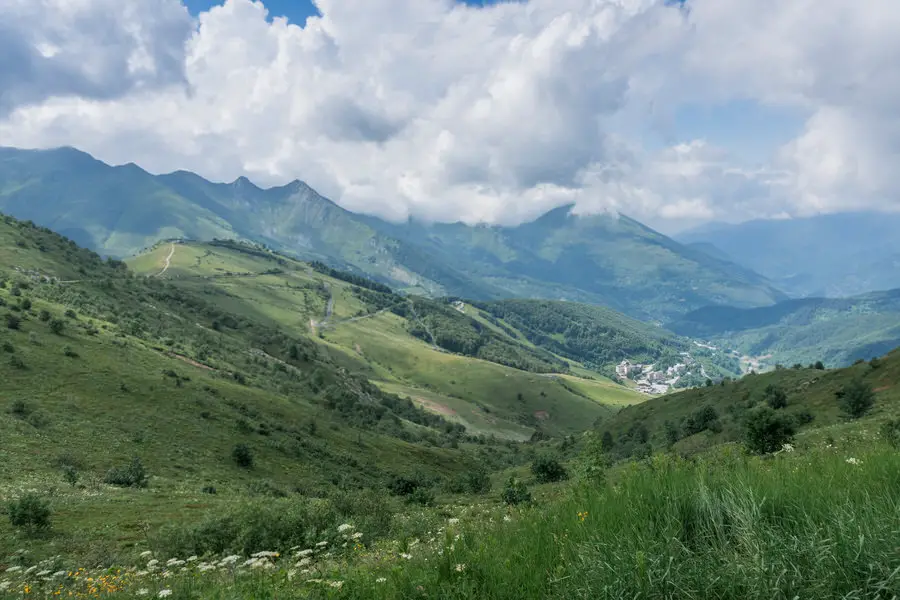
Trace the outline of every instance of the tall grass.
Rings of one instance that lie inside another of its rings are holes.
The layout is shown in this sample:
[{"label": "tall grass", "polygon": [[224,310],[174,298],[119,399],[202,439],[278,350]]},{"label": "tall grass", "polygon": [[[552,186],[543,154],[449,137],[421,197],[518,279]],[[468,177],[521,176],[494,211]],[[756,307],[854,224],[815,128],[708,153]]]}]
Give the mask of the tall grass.
[{"label": "tall grass", "polygon": [[897,453],[881,449],[856,457],[861,464],[846,463],[847,456],[832,451],[806,456],[787,456],[764,460],[724,452],[712,461],[693,463],[659,455],[645,465],[632,465],[617,483],[604,489],[580,487],[559,503],[532,509],[521,518],[473,531],[446,545],[441,554],[394,571],[385,584],[373,584],[370,578],[346,582],[347,598],[465,598],[469,599],[576,598],[891,598],[900,594],[900,464]]}]

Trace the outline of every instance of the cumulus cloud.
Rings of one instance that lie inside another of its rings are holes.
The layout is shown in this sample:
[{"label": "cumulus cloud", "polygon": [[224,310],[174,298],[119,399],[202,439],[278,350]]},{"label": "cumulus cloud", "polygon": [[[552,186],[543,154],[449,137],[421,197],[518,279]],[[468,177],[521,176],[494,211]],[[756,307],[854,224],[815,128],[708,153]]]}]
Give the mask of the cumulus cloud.
[{"label": "cumulus cloud", "polygon": [[191,20],[184,6],[173,0],[146,0],[139,2],[122,2],[118,0],[0,0],[0,115],[20,106],[38,104],[53,96],[70,95],[98,99],[114,98],[135,89],[176,83],[183,80],[184,54],[183,46],[191,31]]},{"label": "cumulus cloud", "polygon": [[[845,0],[690,0],[678,6],[663,0],[533,0],[474,8],[446,0],[317,0],[320,15],[300,24],[268,18],[262,2],[230,0],[191,21],[177,0],[132,3],[107,0],[0,0],[7,36],[0,32],[0,45],[31,59],[0,62],[0,143],[25,146],[75,145],[113,163],[134,161],[155,172],[189,168],[213,179],[231,180],[243,173],[261,184],[279,184],[298,177],[346,207],[388,217],[516,223],[564,203],[577,203],[579,213],[614,209],[656,223],[896,207],[900,183],[896,165],[900,146],[900,71],[892,59],[900,54],[900,8],[894,0],[871,0],[863,5]],[[809,117],[801,136],[773,152],[767,164],[746,165],[701,139],[683,139],[661,148],[644,142],[656,122],[685,103],[714,104],[736,99],[804,111]],[[108,44],[88,44],[94,32],[103,31]]]}]

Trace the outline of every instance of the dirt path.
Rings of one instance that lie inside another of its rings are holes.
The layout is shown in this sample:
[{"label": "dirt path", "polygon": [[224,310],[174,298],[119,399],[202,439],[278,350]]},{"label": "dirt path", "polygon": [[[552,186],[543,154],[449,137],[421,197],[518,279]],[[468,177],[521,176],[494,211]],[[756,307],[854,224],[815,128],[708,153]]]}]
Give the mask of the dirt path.
[{"label": "dirt path", "polygon": [[167,271],[170,266],[171,260],[174,254],[175,250],[175,244],[172,242],[170,251],[168,255],[165,260],[165,265],[163,269],[155,276],[159,277],[162,276]]}]

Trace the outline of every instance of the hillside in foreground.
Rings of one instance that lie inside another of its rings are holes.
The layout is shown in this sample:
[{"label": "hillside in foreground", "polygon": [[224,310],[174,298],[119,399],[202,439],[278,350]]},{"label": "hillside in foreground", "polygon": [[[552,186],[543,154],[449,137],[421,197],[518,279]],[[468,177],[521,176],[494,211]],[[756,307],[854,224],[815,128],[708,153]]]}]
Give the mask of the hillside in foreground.
[{"label": "hillside in foreground", "polygon": [[[566,440],[543,446],[529,458],[531,470],[515,465],[496,474],[513,477],[505,486],[484,496],[442,499],[434,507],[406,505],[397,519],[368,491],[349,494],[366,512],[343,513],[343,520],[327,522],[329,506],[299,495],[254,504],[220,517],[213,513],[175,537],[138,539],[120,561],[99,559],[85,565],[63,556],[48,558],[12,551],[0,579],[0,591],[15,597],[31,594],[112,594],[117,597],[406,599],[637,598],[894,598],[900,591],[900,551],[897,546],[900,449],[900,403],[895,392],[900,381],[900,352],[874,362],[834,371],[783,370],[751,377],[744,387],[718,387],[670,395],[621,412],[620,428],[643,424],[651,433],[651,454],[622,460],[602,448],[601,432],[615,425],[610,421],[572,444]],[[750,411],[770,402],[753,394],[756,389],[786,389],[787,405],[773,410],[796,418],[799,409],[808,410],[813,418],[776,451],[758,457],[732,440],[744,438],[725,421],[720,431],[702,431],[693,436],[722,435],[707,445],[660,443],[652,421],[707,404],[727,414],[736,394]],[[839,413],[837,393],[858,380],[874,392],[873,404],[854,418]],[[37,538],[19,537],[18,547],[39,547],[53,537],[52,529]],[[566,458],[560,470],[544,459],[550,451]],[[52,518],[70,517],[63,509]],[[68,500],[54,499],[54,509]]]}]

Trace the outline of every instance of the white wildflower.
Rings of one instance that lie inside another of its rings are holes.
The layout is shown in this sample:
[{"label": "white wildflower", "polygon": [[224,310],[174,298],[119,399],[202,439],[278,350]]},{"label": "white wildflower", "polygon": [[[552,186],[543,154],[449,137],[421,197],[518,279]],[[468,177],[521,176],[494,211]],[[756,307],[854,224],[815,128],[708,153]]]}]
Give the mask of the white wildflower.
[{"label": "white wildflower", "polygon": [[6,573],[12,573],[17,572],[22,570],[22,566],[13,566],[6,569]]},{"label": "white wildflower", "polygon": [[3,581],[1,582],[0,583],[0,591],[5,591],[11,584],[11,582],[7,581]]},{"label": "white wildflower", "polygon": [[321,541],[316,544],[317,547],[322,548],[328,545],[328,541],[326,539],[325,541]]},{"label": "white wildflower", "polygon": [[163,589],[158,592],[158,597],[161,598],[167,597],[171,595],[172,594],[172,590],[167,588]]},{"label": "white wildflower", "polygon": [[231,565],[235,563],[242,558],[240,555],[230,555],[225,557],[218,562],[219,566],[227,566]]},{"label": "white wildflower", "polygon": [[303,567],[308,565],[311,564],[312,560],[308,557],[304,557],[298,562],[297,562],[295,566],[299,567]]},{"label": "white wildflower", "polygon": [[349,524],[345,523],[340,525],[339,525],[337,529],[339,533],[343,533],[349,530],[353,530],[353,526]]},{"label": "white wildflower", "polygon": [[151,567],[150,568],[157,566],[159,563],[160,562],[156,559],[152,559],[147,563],[147,567]]},{"label": "white wildflower", "polygon": [[294,577],[295,577],[297,573],[297,569],[292,569],[287,572],[287,577],[289,581],[292,581]]},{"label": "white wildflower", "polygon": [[277,552],[265,551],[261,551],[250,555],[255,558],[275,558],[281,555]]},{"label": "white wildflower", "polygon": [[310,549],[306,549],[295,553],[296,558],[297,557],[306,557],[314,553],[314,550]]},{"label": "white wildflower", "polygon": [[152,556],[152,551],[148,550],[141,552],[139,556],[142,558],[147,558]]},{"label": "white wildflower", "polygon": [[457,518],[451,518],[448,520],[448,524],[453,525],[455,525],[459,523],[459,519]]},{"label": "white wildflower", "polygon": [[782,449],[783,452],[787,452],[789,453],[794,451],[795,447],[791,444],[785,443],[787,444],[783,444]]},{"label": "white wildflower", "polygon": [[185,563],[185,561],[174,558],[173,559],[169,559],[166,563],[167,568],[168,567],[174,567],[183,566]]},{"label": "white wildflower", "polygon": [[466,565],[464,564],[456,564],[455,567],[455,571],[458,572],[464,572],[466,568]]},{"label": "white wildflower", "polygon": [[363,533],[361,532],[357,532],[352,535],[351,534],[351,539],[355,540],[359,540],[363,537]]},{"label": "white wildflower", "polygon": [[134,574],[139,577],[143,577],[147,576],[150,572],[151,571],[143,570],[142,571],[138,571]]},{"label": "white wildflower", "polygon": [[512,520],[510,516],[508,515],[504,515],[503,520],[505,522],[509,522]]},{"label": "white wildflower", "polygon": [[846,459],[846,463],[857,466],[862,464],[862,461],[858,460],[857,458],[851,457]]},{"label": "white wildflower", "polygon": [[39,577],[44,577],[50,574],[52,572],[49,570],[42,570],[35,575]]},{"label": "white wildflower", "polygon": [[25,570],[24,574],[27,575],[28,575],[34,572],[37,568],[37,566],[32,566]]},{"label": "white wildflower", "polygon": [[194,555],[192,555],[186,559],[186,562],[190,563],[198,560],[198,556]]},{"label": "white wildflower", "polygon": [[343,586],[344,582],[342,581],[333,581],[329,583],[329,586],[333,588],[339,589]]},{"label": "white wildflower", "polygon": [[62,577],[66,576],[66,571],[58,571],[52,574],[54,578]]},{"label": "white wildflower", "polygon": [[377,583],[384,583],[388,580],[384,577],[379,577],[375,580],[376,582]]},{"label": "white wildflower", "polygon": [[412,555],[407,553],[400,553],[400,557],[406,559],[406,560],[410,560],[412,559]]},{"label": "white wildflower", "polygon": [[135,593],[140,596],[144,596],[149,594],[149,589],[145,588],[141,588]]}]

